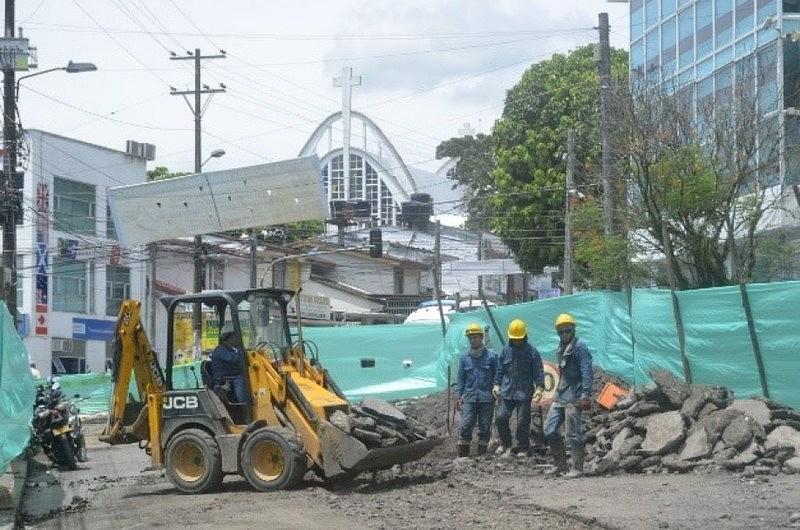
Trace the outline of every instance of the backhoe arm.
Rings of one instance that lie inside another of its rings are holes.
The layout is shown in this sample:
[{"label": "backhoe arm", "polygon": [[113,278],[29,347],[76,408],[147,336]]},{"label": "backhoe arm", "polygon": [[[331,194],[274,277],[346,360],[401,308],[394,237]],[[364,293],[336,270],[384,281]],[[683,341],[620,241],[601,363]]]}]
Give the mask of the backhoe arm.
[{"label": "backhoe arm", "polygon": [[[153,350],[141,324],[140,315],[140,302],[133,300],[124,300],[121,305],[116,330],[114,361],[112,379],[113,385],[107,424],[100,436],[100,440],[112,444],[150,441],[150,425],[154,419],[160,425],[159,418],[149,418],[150,414],[160,415],[160,403],[166,388],[165,380],[156,354]],[[129,398],[129,389],[132,374],[134,374],[138,393],[138,401]]]}]

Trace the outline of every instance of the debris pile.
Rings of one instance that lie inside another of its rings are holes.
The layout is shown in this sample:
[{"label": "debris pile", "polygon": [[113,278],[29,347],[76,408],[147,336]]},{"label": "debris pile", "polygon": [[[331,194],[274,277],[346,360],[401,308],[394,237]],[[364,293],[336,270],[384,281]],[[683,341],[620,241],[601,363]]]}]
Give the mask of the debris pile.
[{"label": "debris pile", "polygon": [[396,407],[383,400],[367,398],[359,405],[352,407],[350,415],[340,410],[335,412],[330,416],[330,423],[342,430],[350,434],[370,448],[391,447],[424,440],[433,435],[422,423],[413,418],[408,417]]},{"label": "debris pile", "polygon": [[618,471],[655,473],[660,471],[687,472],[697,467],[713,465],[732,471],[742,471],[746,475],[776,475],[780,473],[800,473],[800,412],[764,398],[737,399],[724,387],[686,384],[667,371],[653,371],[654,384],[635,388],[611,412],[597,411],[586,419],[587,468],[593,474],[606,474]]}]

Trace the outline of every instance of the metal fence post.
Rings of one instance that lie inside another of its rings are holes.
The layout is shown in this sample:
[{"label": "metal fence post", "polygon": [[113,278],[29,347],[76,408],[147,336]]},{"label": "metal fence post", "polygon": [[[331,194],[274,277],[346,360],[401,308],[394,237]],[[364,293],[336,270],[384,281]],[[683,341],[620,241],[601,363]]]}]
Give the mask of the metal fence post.
[{"label": "metal fence post", "polygon": [[748,326],[751,342],[758,370],[763,395],[769,399],[769,394],[763,360],[753,318],[751,306],[749,301],[749,297],[745,283],[740,282],[739,286],[743,305]]}]

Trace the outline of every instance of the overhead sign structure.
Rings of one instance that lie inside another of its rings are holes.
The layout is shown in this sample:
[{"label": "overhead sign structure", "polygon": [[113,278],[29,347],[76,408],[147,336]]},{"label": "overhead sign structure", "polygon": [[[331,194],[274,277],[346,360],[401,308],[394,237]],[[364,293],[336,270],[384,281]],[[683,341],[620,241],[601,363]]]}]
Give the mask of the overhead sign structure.
[{"label": "overhead sign structure", "polygon": [[316,155],[254,166],[197,174],[165,180],[112,188],[108,192],[109,203],[120,242],[128,247],[172,238],[194,236],[223,231],[327,218],[327,210]]}]

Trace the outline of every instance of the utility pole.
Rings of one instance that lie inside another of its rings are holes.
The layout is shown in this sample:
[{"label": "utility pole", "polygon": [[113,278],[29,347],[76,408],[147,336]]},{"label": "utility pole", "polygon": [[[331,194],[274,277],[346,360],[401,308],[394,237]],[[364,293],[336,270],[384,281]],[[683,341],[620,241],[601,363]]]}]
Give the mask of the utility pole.
[{"label": "utility pole", "polygon": [[[211,88],[201,83],[201,61],[205,59],[219,59],[226,58],[225,53],[203,56],[200,49],[196,48],[193,54],[188,51],[186,56],[171,55],[170,60],[190,60],[194,62],[195,78],[194,90],[187,90],[179,91],[173,88],[171,90],[171,95],[182,95],[194,117],[195,131],[195,145],[194,168],[196,174],[202,173],[202,152],[201,121],[204,113],[214,94],[225,92],[225,86],[221,85],[217,88]],[[193,291],[199,294],[205,287],[205,264],[202,254],[202,237],[198,235],[194,237],[193,254],[194,271],[193,286]],[[193,304],[193,324],[195,353],[199,354],[200,337],[202,324],[201,319],[201,308],[199,304]],[[201,105],[201,94],[212,94],[206,101],[205,105]],[[194,105],[189,100],[187,95],[194,95]]]},{"label": "utility pole", "polygon": [[254,290],[257,286],[257,233],[255,228],[250,228],[250,252],[249,256],[250,272],[250,288]]},{"label": "utility pole", "polygon": [[[16,220],[18,204],[18,194],[14,180],[17,163],[17,141],[15,87],[15,56],[12,51],[10,59],[3,69],[4,80],[3,107],[4,169],[3,173],[4,177],[0,197],[2,197],[3,247],[2,264],[2,297],[6,304],[16,327],[17,306],[16,293]],[[15,14],[15,0],[5,0],[5,28],[4,37],[8,39],[14,38]]]},{"label": "utility pole", "polygon": [[600,123],[601,145],[602,152],[601,163],[603,190],[603,218],[605,235],[610,236],[613,232],[613,192],[611,174],[610,120],[609,112],[611,81],[611,69],[608,13],[599,13],[599,57],[598,64],[600,80]]},{"label": "utility pole", "polygon": [[[478,234],[477,257],[477,261],[482,261],[482,247],[483,235],[481,230]],[[479,274],[478,277],[478,291],[482,293],[483,287],[483,276]]]},{"label": "utility pole", "polygon": [[148,255],[148,273],[149,298],[148,302],[149,324],[149,331],[152,345],[156,346],[156,328],[157,292],[155,283],[156,277],[157,243],[153,242],[147,245]]},{"label": "utility pole", "polygon": [[574,129],[568,130],[567,145],[566,186],[565,223],[564,273],[564,291],[567,296],[573,294],[573,273],[572,228],[572,204],[574,189],[575,146],[575,140]]},{"label": "utility pole", "polygon": [[443,337],[446,335],[446,326],[441,299],[441,233],[441,224],[438,220],[436,223],[435,240],[435,251],[433,276],[435,289],[435,295],[439,311]]}]

